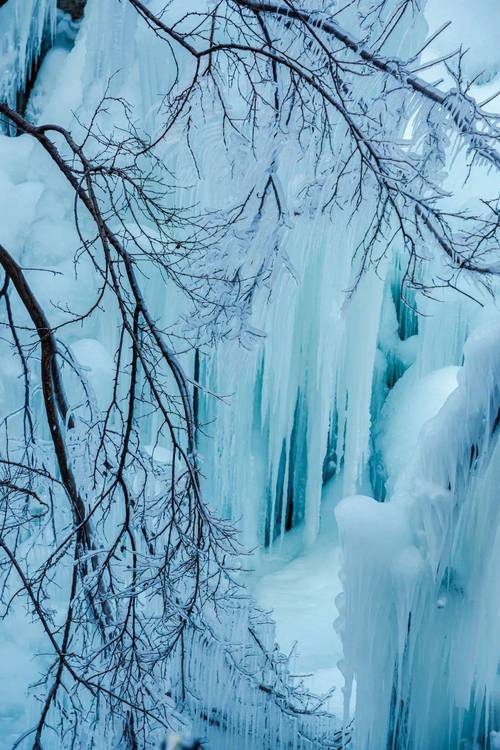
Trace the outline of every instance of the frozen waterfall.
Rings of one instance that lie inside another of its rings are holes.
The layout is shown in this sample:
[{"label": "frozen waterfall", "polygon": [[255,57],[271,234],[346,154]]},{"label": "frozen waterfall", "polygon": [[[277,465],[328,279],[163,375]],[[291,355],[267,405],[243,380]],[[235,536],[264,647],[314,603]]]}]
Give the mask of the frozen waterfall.
[{"label": "frozen waterfall", "polygon": [[[460,291],[439,281],[448,258],[434,257],[423,239],[418,251],[427,262],[418,284],[402,295],[407,258],[401,244],[378,242],[368,268],[358,251],[371,224],[363,211],[354,216],[337,202],[325,208],[341,167],[318,155],[316,142],[300,147],[292,114],[284,131],[267,115],[258,144],[249,146],[252,124],[245,121],[244,133],[222,130],[216,90],[203,93],[189,114],[189,137],[185,139],[182,122],[164,125],[168,99],[189,88],[191,59],[185,49],[176,58],[128,1],[87,0],[83,21],[74,24],[57,9],[57,0],[10,0],[0,8],[0,100],[25,111],[35,125],[53,121],[70,129],[76,141],[86,142],[86,126],[103,97],[111,98],[98,122],[103,133],[117,133],[131,126],[158,144],[157,156],[175,183],[175,210],[223,215],[225,245],[213,241],[210,268],[225,310],[209,299],[206,317],[190,304],[200,290],[195,284],[187,296],[178,284],[156,272],[145,251],[135,262],[154,316],[187,373],[195,423],[195,457],[210,508],[237,526],[245,552],[234,576],[258,602],[242,594],[228,614],[209,608],[207,631],[193,629],[165,689],[165,703],[172,702],[176,730],[206,737],[210,750],[339,750],[492,750],[500,746],[500,324],[497,279],[487,289],[462,276]],[[70,358],[83,371],[94,409],[104,411],[116,392],[127,394],[127,382],[112,380],[121,338],[120,310],[104,285],[98,307],[86,316],[96,285],[93,265],[80,251],[72,190],[44,150],[7,124],[0,133],[0,239],[24,269]],[[46,664],[40,627],[6,608],[0,658],[15,674],[12,689],[0,678],[0,745],[25,750],[29,745],[19,738],[40,710],[31,687]],[[498,177],[485,167],[462,189],[467,166],[464,154],[452,140],[447,145],[452,166],[442,170],[443,195],[456,191],[464,209],[484,194],[498,200]],[[163,469],[173,461],[171,445],[160,437],[163,415],[144,402],[138,413],[140,447]],[[6,339],[0,337],[0,405],[4,411],[23,394],[22,372]],[[414,100],[391,114],[395,140],[418,139],[430,115]],[[424,16],[417,14],[410,31],[388,40],[386,56],[420,51],[428,27]],[[480,57],[488,71],[474,85],[474,94],[487,100],[498,86],[499,59],[490,41]],[[384,84],[349,72],[347,84],[369,111]],[[237,121],[247,94],[228,78],[226,107]],[[183,8],[200,14],[215,3],[173,0],[160,17],[169,20]],[[348,158],[347,128],[340,115],[331,128],[339,160]],[[158,250],[158,236],[139,236],[132,210],[129,223],[112,229]],[[375,37],[403,4],[387,0],[370,31]],[[370,0],[358,0],[346,16],[358,34],[365,33],[358,9],[379,7]],[[77,414],[82,398],[76,374],[69,372],[70,406]],[[35,422],[43,422],[43,405],[36,374],[37,391],[32,407]],[[52,137],[68,163],[74,158],[59,132]],[[432,0],[427,21],[445,11]],[[239,219],[248,204],[254,206],[252,222]],[[51,735],[42,750],[56,750],[59,740]],[[144,5],[157,13],[166,3],[150,0]],[[191,271],[201,274],[201,260],[193,254]],[[369,185],[365,204],[373,208],[374,192]],[[84,213],[83,232],[95,231]],[[338,4],[324,2],[319,17]],[[67,605],[55,596],[56,615]],[[273,33],[288,33],[285,26],[271,26]],[[66,300],[78,303],[70,316]],[[22,108],[19,93],[30,89]]]}]

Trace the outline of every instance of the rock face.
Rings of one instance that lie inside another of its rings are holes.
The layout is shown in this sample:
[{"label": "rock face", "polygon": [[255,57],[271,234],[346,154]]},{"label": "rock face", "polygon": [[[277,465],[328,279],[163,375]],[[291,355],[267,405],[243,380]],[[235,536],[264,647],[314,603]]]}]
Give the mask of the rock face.
[{"label": "rock face", "polygon": [[84,8],[87,0],[58,0],[57,4],[59,9],[66,13],[70,14],[73,20],[78,20],[83,16]]}]

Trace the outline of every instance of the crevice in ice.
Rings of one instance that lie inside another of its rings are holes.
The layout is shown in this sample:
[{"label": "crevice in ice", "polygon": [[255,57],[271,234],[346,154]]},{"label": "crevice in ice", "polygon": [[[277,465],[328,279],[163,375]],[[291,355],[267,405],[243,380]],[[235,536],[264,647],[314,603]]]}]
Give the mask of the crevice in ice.
[{"label": "crevice in ice", "polygon": [[308,455],[307,446],[307,435],[308,421],[307,406],[304,398],[299,391],[296,401],[292,429],[287,447],[287,441],[283,440],[279,458],[277,474],[275,485],[270,481],[268,485],[268,497],[266,505],[267,513],[264,546],[268,547],[278,538],[287,532],[303,523],[305,513],[307,464]]},{"label": "crevice in ice", "polygon": [[402,259],[398,256],[393,267],[393,277],[391,281],[391,295],[395,307],[398,324],[398,330],[399,338],[403,341],[413,336],[418,334],[418,315],[416,311],[416,295],[413,289],[405,287],[403,293],[403,280],[404,272],[402,268]]},{"label": "crevice in ice", "polygon": [[338,415],[336,409],[333,408],[330,418],[327,442],[323,463],[322,482],[323,486],[338,473],[340,469],[337,452],[338,436]]}]

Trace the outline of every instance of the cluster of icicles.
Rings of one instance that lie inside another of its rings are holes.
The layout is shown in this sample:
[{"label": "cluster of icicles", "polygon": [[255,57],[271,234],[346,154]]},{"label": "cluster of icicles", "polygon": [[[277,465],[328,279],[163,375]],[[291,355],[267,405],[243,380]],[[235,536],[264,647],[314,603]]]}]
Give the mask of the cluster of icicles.
[{"label": "cluster of icicles", "polygon": [[463,747],[496,747],[500,717],[498,682],[500,571],[500,430],[500,325],[499,320],[473,332],[464,349],[465,362],[458,374],[458,385],[436,416],[424,426],[416,452],[399,476],[389,502],[379,503],[366,495],[344,498],[336,512],[344,548],[344,571],[345,591],[342,616],[346,672],[346,706],[354,679],[357,689],[355,745],[358,750],[389,747],[422,750]]}]

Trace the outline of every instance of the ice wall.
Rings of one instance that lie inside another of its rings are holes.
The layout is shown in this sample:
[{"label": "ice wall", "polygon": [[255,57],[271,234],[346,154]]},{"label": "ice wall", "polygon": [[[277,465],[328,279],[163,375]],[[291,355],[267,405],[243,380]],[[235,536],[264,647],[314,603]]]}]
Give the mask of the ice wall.
[{"label": "ice wall", "polygon": [[247,543],[264,542],[269,544],[293,526],[304,524],[306,542],[313,542],[318,530],[320,497],[324,476],[334,474],[343,463],[346,486],[352,491],[362,479],[369,448],[371,389],[383,282],[373,274],[364,280],[347,310],[343,309],[351,271],[349,254],[355,240],[339,220],[334,235],[328,219],[316,218],[312,229],[310,220],[299,219],[287,237],[287,247],[296,277],[283,275],[273,291],[270,306],[263,294],[257,301],[256,326],[264,332],[264,339],[246,353],[234,342],[203,359],[202,376],[210,391],[229,395],[227,406],[205,401],[200,420],[207,423],[208,440],[199,446],[210,468],[206,470],[213,497],[220,499],[233,517],[241,517]]},{"label": "ice wall", "polygon": [[[499,729],[498,680],[499,629],[498,616],[500,557],[498,486],[500,470],[498,432],[500,397],[500,327],[498,317],[477,328],[466,342],[463,366],[459,369],[458,384],[434,418],[423,427],[417,445],[400,448],[404,464],[389,501],[381,504],[368,497],[345,498],[336,511],[344,548],[345,606],[342,617],[347,684],[346,703],[353,680],[357,689],[355,745],[360,750],[377,747],[419,750],[444,750],[448,748],[487,746],[489,733]],[[449,372],[440,370],[441,383],[450,378]],[[438,391],[434,381],[428,393],[435,398]],[[420,401],[414,399],[414,411],[418,412]]]},{"label": "ice wall", "polygon": [[[339,121],[333,134],[338,150],[338,162],[329,160],[312,200],[299,201],[315,178],[313,156],[289,145],[278,144],[276,173],[290,209],[279,235],[291,271],[285,271],[254,295],[251,323],[259,335],[245,353],[238,342],[222,343],[214,350],[201,350],[201,383],[207,391],[225,397],[225,404],[201,396],[200,422],[206,426],[207,440],[201,436],[199,445],[210,494],[231,517],[241,519],[245,545],[263,547],[272,554],[272,548],[292,526],[302,529],[304,545],[313,544],[319,530],[321,490],[325,481],[335,476],[345,495],[369,486],[377,475],[372,459],[373,428],[390,383],[413,361],[414,353],[400,341],[411,336],[415,315],[398,300],[402,260],[392,251],[376,268],[371,266],[359,283],[359,258],[354,258],[371,209],[368,197],[365,212],[352,218],[348,206],[322,212],[349,140],[346,131]],[[422,19],[416,20],[410,32],[392,38],[387,47],[388,54],[415,48],[426,29]],[[360,81],[352,77],[348,84],[359,98],[376,96],[377,84],[372,78]],[[355,31],[363,10],[371,3],[359,3],[347,20]],[[252,243],[251,255],[257,255],[266,230]],[[392,3],[385,3],[379,23],[395,9]],[[394,128],[402,127],[395,113]],[[384,255],[382,244],[374,253]],[[274,217],[265,214],[264,223]]]}]

